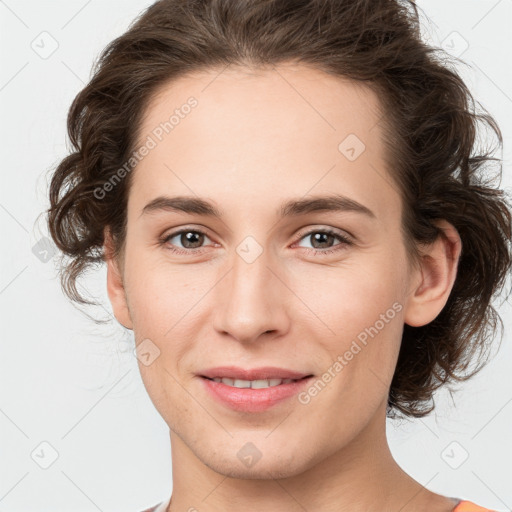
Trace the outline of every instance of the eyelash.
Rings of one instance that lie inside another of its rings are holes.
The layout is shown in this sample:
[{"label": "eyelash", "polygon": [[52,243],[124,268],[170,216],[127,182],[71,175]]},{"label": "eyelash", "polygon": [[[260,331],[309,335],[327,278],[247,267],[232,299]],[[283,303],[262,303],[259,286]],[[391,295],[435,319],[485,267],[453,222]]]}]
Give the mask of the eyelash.
[{"label": "eyelash", "polygon": [[[316,233],[331,235],[338,239],[340,243],[336,245],[331,249],[318,249],[304,248],[308,253],[312,253],[316,255],[324,255],[337,252],[342,250],[349,246],[353,245],[353,242],[348,238],[330,229],[316,229],[303,233],[302,232],[298,240],[299,241],[306,237]],[[198,233],[208,237],[208,236],[204,231],[195,228],[193,229],[183,228],[183,229],[173,232],[161,238],[159,242],[162,246],[166,246],[169,240],[184,233]],[[168,246],[167,249],[176,254],[200,254],[203,247],[192,249],[182,249]]]}]

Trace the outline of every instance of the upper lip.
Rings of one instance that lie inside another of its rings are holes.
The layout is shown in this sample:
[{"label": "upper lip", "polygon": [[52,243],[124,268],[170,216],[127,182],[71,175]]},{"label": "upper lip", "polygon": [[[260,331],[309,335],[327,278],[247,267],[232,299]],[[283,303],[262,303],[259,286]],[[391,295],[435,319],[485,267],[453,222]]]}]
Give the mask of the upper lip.
[{"label": "upper lip", "polygon": [[211,379],[224,377],[233,379],[246,380],[282,379],[300,379],[312,375],[308,373],[304,373],[282,368],[274,367],[262,367],[250,369],[245,369],[233,366],[224,366],[220,367],[210,368],[200,372],[199,375],[203,377],[207,377]]}]

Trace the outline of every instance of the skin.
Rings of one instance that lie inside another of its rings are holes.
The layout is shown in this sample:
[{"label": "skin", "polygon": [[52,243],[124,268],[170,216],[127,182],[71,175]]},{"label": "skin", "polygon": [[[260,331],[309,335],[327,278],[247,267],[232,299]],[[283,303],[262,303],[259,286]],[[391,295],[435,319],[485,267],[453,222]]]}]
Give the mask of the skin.
[{"label": "skin", "polygon": [[[139,131],[140,142],[192,95],[199,103],[136,167],[129,196],[126,246],[123,262],[110,258],[111,239],[106,229],[107,289],[117,320],[135,333],[136,344],[148,338],[161,352],[149,366],[139,362],[140,373],[150,398],[170,429],[173,476],[173,495],[169,510],[176,511],[290,511],[452,511],[455,502],[428,490],[405,473],[391,455],[385,434],[387,397],[398,355],[404,322],[417,327],[433,320],[444,307],[454,282],[461,245],[457,231],[447,221],[438,221],[445,234],[425,249],[419,267],[409,266],[401,229],[402,198],[386,167],[378,97],[364,86],[302,65],[260,69],[234,68],[197,72],[163,86],[149,103]],[[397,302],[402,308],[307,405],[292,397],[265,412],[238,413],[211,399],[197,373],[209,367],[232,364],[246,368],[276,366],[321,376],[366,328],[371,326]],[[316,212],[280,220],[276,212],[285,200],[339,193],[360,202],[375,213],[374,219],[356,212]],[[211,201],[224,213],[221,219],[169,210],[140,215],[145,204],[162,194],[200,197]],[[350,132],[364,142],[366,149],[352,162],[337,147]],[[308,231],[328,229],[353,237],[353,245],[341,245],[336,237],[319,246]],[[195,247],[178,235],[161,245],[158,239],[183,227],[207,232]],[[248,235],[260,245],[262,253],[250,264],[235,251]],[[262,456],[251,468],[241,463],[236,454],[248,441],[257,447]],[[341,249],[328,255],[314,254],[311,250]],[[172,246],[189,253],[172,254]]]}]

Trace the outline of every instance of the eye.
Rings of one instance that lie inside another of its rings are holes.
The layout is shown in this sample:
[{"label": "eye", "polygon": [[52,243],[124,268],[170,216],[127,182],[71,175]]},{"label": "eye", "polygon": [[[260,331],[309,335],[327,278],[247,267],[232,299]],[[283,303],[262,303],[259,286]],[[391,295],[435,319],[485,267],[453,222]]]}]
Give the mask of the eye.
[{"label": "eye", "polygon": [[[180,254],[187,254],[199,252],[204,247],[201,247],[205,239],[209,239],[203,231],[197,229],[183,228],[182,230],[176,231],[164,236],[160,241],[161,244],[166,246],[172,252]],[[177,243],[182,244],[183,248],[175,247]],[[170,242],[174,239],[177,239],[173,242]]]},{"label": "eye", "polygon": [[[199,229],[184,228],[166,235],[160,240],[160,244],[164,246],[173,253],[180,254],[193,254],[202,252],[204,240],[206,239],[210,240],[206,233]],[[315,255],[324,255],[343,250],[348,246],[353,245],[353,242],[346,236],[330,229],[317,229],[301,234],[300,240],[310,238],[313,248],[303,247],[306,251],[311,252]],[[336,239],[340,242],[337,244],[331,245]],[[181,243],[182,248],[176,246]]]},{"label": "eye", "polygon": [[[348,246],[353,245],[353,242],[346,236],[330,229],[317,229],[301,234],[300,240],[309,238],[313,247],[311,248],[305,247],[306,250],[312,252],[316,255],[323,255],[343,250]],[[331,243],[337,239],[341,242],[333,246]]]}]

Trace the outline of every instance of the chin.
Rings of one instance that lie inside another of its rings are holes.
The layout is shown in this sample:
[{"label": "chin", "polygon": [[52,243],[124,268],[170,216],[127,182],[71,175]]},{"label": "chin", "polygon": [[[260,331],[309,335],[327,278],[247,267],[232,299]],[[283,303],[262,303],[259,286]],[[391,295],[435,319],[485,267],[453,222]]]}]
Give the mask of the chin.
[{"label": "chin", "polygon": [[298,460],[296,455],[276,452],[270,457],[265,457],[263,454],[260,459],[251,466],[247,466],[235,455],[234,459],[226,456],[220,458],[218,453],[206,458],[199,457],[206,466],[218,473],[230,478],[253,480],[263,480],[280,479],[293,477],[306,471],[312,464],[308,465],[305,461]]}]

